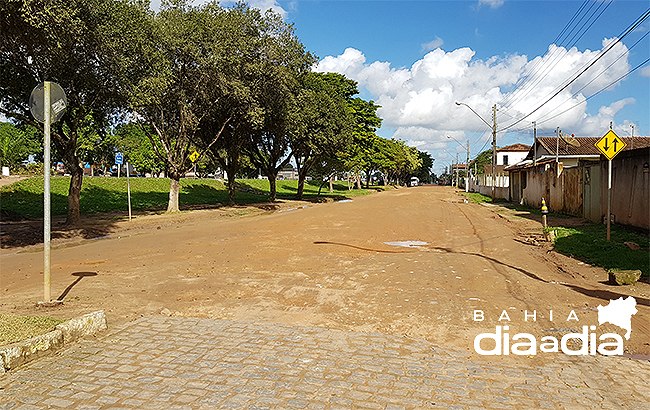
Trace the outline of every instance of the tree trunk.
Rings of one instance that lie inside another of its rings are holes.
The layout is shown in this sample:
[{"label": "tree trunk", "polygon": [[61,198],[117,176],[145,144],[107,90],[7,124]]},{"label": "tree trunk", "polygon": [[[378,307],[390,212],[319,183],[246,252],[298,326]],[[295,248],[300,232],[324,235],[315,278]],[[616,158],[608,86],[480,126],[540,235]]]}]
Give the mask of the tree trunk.
[{"label": "tree trunk", "polygon": [[357,189],[362,189],[361,183],[361,179],[360,174],[356,174],[356,185]]},{"label": "tree trunk", "polygon": [[331,195],[333,192],[333,176],[330,176],[329,181],[329,191]]},{"label": "tree trunk", "polygon": [[180,176],[176,173],[170,173],[170,187],[168,207],[167,212],[179,212],[179,202],[180,180]]},{"label": "tree trunk", "polygon": [[69,168],[71,175],[71,179],[68,198],[68,212],[66,220],[66,225],[75,225],[79,223],[80,219],[80,197],[83,179],[83,170],[77,163],[76,167],[72,164],[66,164]]},{"label": "tree trunk", "polygon": [[231,207],[235,205],[234,194],[235,196],[235,180],[234,178],[230,178],[227,183],[228,187],[228,196],[229,206],[231,206]]},{"label": "tree trunk", "polygon": [[277,174],[273,175],[267,175],[270,185],[269,202],[275,202],[277,198],[276,186],[276,182]]},{"label": "tree trunk", "polygon": [[306,177],[306,175],[301,172],[299,172],[299,176],[297,192],[296,197],[297,200],[301,200],[303,199],[304,185]]}]

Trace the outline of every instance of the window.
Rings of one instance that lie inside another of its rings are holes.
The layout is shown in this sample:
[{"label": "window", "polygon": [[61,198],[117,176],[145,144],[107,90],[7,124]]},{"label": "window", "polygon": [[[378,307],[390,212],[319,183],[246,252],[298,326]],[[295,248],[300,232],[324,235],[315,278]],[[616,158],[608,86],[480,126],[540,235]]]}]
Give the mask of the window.
[{"label": "window", "polygon": [[508,165],[508,155],[503,155],[503,165]]}]

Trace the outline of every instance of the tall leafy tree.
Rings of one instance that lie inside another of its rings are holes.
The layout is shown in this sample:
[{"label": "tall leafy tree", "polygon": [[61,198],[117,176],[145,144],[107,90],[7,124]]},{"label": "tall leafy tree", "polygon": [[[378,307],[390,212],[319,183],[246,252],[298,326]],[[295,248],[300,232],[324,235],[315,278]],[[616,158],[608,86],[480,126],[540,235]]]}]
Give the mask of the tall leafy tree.
[{"label": "tall leafy tree", "polygon": [[30,155],[39,153],[42,150],[41,145],[34,134],[33,129],[22,129],[9,122],[0,122],[0,166],[5,166],[15,170],[19,167],[22,162],[28,159]]},{"label": "tall leafy tree", "polygon": [[[164,163],[156,154],[151,140],[140,125],[134,122],[120,124],[113,130],[112,141],[114,147],[111,154],[114,154],[115,150],[122,152],[125,156],[125,160],[137,170],[142,173],[156,173],[164,170]],[[151,130],[148,134],[152,134]],[[161,147],[157,147],[159,151]]]},{"label": "tall leafy tree", "polygon": [[239,173],[243,160],[249,160],[244,150],[253,146],[253,133],[261,128],[267,113],[260,97],[260,88],[264,83],[266,73],[271,63],[269,53],[276,38],[274,34],[274,25],[277,17],[272,14],[262,14],[259,10],[240,4],[230,9],[225,9],[224,23],[229,28],[230,34],[222,46],[221,52],[228,58],[228,64],[221,66],[223,76],[227,77],[230,86],[229,91],[221,95],[221,102],[206,107],[206,114],[198,125],[198,144],[203,148],[207,148],[224,123],[229,123],[222,131],[219,139],[209,150],[210,155],[228,175],[229,204],[234,205],[235,176]]},{"label": "tall leafy tree", "polygon": [[418,151],[418,156],[422,164],[419,168],[415,171],[414,176],[418,177],[419,180],[423,182],[430,183],[432,182],[432,178],[431,169],[433,165],[434,159],[432,158],[430,153],[423,151]]},{"label": "tall leafy tree", "polygon": [[[194,166],[188,157],[193,153],[200,123],[210,112],[210,106],[217,105],[228,106],[228,97],[234,89],[227,74],[227,68],[234,56],[228,55],[224,50],[231,37],[237,35],[227,23],[225,11],[215,3],[195,7],[188,1],[179,1],[164,4],[160,13],[151,17],[147,23],[150,28],[146,35],[138,39],[142,53],[135,55],[122,55],[127,68],[121,72],[125,95],[141,124],[142,131],[150,138],[153,150],[164,165],[171,184],[167,212],[177,212],[179,207],[180,178]],[[233,116],[226,115],[201,153],[200,157],[213,146]],[[145,71],[139,72],[142,67],[146,67]],[[132,71],[138,72],[136,76],[132,75]]]},{"label": "tall leafy tree", "polygon": [[302,199],[306,176],[316,164],[335,161],[338,153],[346,148],[350,141],[353,119],[350,112],[348,112],[345,98],[337,87],[333,87],[322,74],[308,72],[301,77],[301,90],[295,102],[294,113],[295,111],[294,126],[290,142],[298,173],[299,179],[297,193],[297,199]]},{"label": "tall leafy tree", "polygon": [[270,181],[269,201],[276,201],[276,178],[280,170],[289,163],[293,153],[290,149],[290,139],[295,120],[295,100],[300,90],[299,76],[307,71],[315,61],[314,57],[304,49],[302,44],[295,35],[293,26],[285,23],[278,14],[267,12],[265,16],[266,25],[262,38],[262,49],[260,70],[251,89],[259,110],[251,126],[252,141],[248,146],[247,153],[252,161]]},{"label": "tall leafy tree", "polygon": [[116,113],[118,109],[116,66],[115,53],[110,41],[111,34],[119,33],[123,48],[128,49],[130,34],[140,26],[132,18],[137,15],[136,7],[126,1],[78,0],[3,0],[0,4],[0,112],[20,122],[30,124],[42,130],[42,124],[35,122],[30,115],[28,106],[29,96],[33,88],[42,81],[53,81],[61,85],[66,93],[68,101],[67,111],[61,120],[53,125],[51,134],[54,146],[67,170],[72,175],[68,197],[67,225],[79,222],[79,205],[83,174],[78,153],[80,130],[85,127],[91,127],[98,131],[106,126],[108,118]]}]

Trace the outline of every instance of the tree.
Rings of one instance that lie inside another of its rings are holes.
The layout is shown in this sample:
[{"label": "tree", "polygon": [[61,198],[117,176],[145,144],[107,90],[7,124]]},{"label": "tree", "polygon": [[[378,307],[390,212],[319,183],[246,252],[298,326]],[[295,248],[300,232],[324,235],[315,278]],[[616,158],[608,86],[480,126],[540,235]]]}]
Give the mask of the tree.
[{"label": "tree", "polygon": [[432,183],[432,178],[431,169],[433,165],[434,159],[432,158],[430,153],[422,151],[418,151],[418,156],[422,164],[415,172],[414,174],[420,181],[428,183]]},{"label": "tree", "polygon": [[484,171],[484,165],[492,165],[492,149],[489,149],[480,153],[474,161],[470,161],[470,167],[474,167],[476,165],[478,174],[482,174]]},{"label": "tree", "polygon": [[344,96],[326,80],[324,75],[310,72],[303,75],[301,82],[302,87],[294,106],[295,117],[293,134],[290,143],[298,172],[299,179],[296,199],[302,199],[306,176],[316,164],[320,163],[322,168],[324,163],[333,161],[338,153],[348,145],[350,140],[353,119],[347,109]]},{"label": "tree", "polygon": [[[111,161],[116,150],[123,153],[125,156],[124,160],[137,169],[140,173],[154,173],[164,170],[164,163],[156,154],[151,140],[147,136],[140,125],[134,122],[121,124],[114,129],[112,139],[114,146],[111,156]],[[149,130],[149,135],[153,132]]]},{"label": "tree", "polygon": [[6,166],[15,171],[23,161],[27,160],[30,155],[38,153],[41,149],[41,145],[35,138],[33,130],[23,130],[8,122],[0,122],[0,166]]},{"label": "tree", "polygon": [[[141,54],[122,54],[126,69],[121,72],[121,80],[124,84],[124,95],[133,109],[158,158],[164,163],[166,174],[171,179],[167,212],[179,212],[180,178],[194,166],[188,158],[196,145],[198,126],[210,111],[210,107],[221,105],[228,108],[228,101],[234,87],[226,73],[231,60],[237,57],[223,52],[231,38],[238,35],[233,26],[228,24],[225,11],[215,3],[194,8],[189,1],[180,0],[164,5],[162,10],[146,22],[148,29],[145,36],[139,37]],[[216,142],[232,117],[227,114],[199,155],[199,160]]]},{"label": "tree", "polygon": [[259,110],[251,122],[250,130],[252,139],[247,148],[247,153],[252,161],[268,179],[270,184],[269,201],[276,201],[276,178],[280,170],[289,163],[294,152],[289,152],[291,131],[295,128],[296,114],[293,110],[299,90],[299,76],[307,71],[315,61],[314,57],[306,51],[295,35],[293,26],[284,23],[279,15],[268,11],[265,16],[267,24],[262,37],[263,43],[260,70],[251,89]]},{"label": "tree", "polygon": [[115,45],[119,42],[124,52],[129,52],[129,39],[133,38],[133,31],[140,27],[134,17],[138,15],[136,7],[126,1],[78,0],[53,0],[45,2],[33,0],[3,0],[0,4],[0,113],[21,123],[30,124],[43,131],[42,125],[33,120],[29,112],[28,102],[31,91],[39,83],[46,80],[57,82],[66,92],[68,103],[66,113],[59,122],[52,125],[51,135],[54,146],[71,177],[68,199],[67,225],[79,222],[79,205],[83,174],[78,155],[78,145],[81,129],[89,127],[99,133],[107,124],[107,119],[116,113],[119,108]]},{"label": "tree", "polygon": [[[230,91],[221,95],[222,103],[206,107],[206,114],[199,124],[197,132],[198,138],[197,143],[205,150],[223,124],[228,120],[228,124],[223,130],[220,138],[209,150],[211,157],[227,172],[228,178],[229,204],[234,205],[235,177],[239,172],[243,161],[250,163],[250,153],[255,152],[253,134],[259,133],[268,117],[274,112],[274,108],[265,107],[263,87],[275,87],[274,83],[266,78],[276,65],[281,65],[273,54],[277,53],[282,55],[283,51],[277,52],[277,43],[296,40],[278,16],[272,13],[262,14],[259,10],[240,5],[226,11],[224,20],[231,32],[222,48],[222,54],[228,58],[228,64],[223,66],[223,75],[227,76],[230,86]],[[280,94],[280,99],[287,97]]]}]

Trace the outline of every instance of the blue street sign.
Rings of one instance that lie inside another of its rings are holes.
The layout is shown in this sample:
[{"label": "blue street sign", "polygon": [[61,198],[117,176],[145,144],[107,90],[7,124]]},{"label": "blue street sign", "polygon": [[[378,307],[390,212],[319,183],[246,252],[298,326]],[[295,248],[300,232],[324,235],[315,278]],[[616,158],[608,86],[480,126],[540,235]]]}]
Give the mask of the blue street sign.
[{"label": "blue street sign", "polygon": [[123,153],[116,153],[115,156],[115,164],[121,165],[122,163],[123,165]]}]

